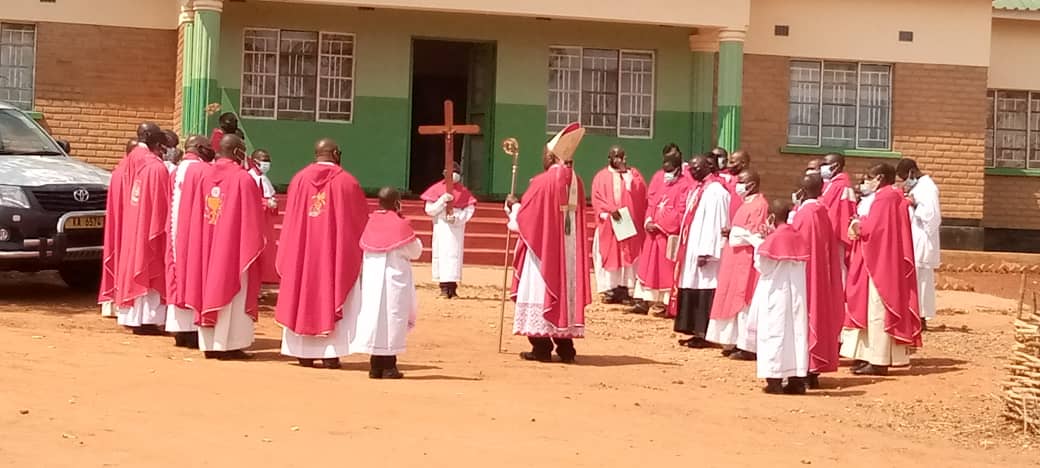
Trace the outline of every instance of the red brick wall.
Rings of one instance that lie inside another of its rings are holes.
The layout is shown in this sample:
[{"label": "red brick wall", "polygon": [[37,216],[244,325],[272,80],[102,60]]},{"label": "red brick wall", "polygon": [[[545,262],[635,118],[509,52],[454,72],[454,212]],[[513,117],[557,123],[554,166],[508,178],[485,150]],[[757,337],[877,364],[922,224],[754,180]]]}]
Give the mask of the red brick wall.
[{"label": "red brick wall", "polygon": [[153,121],[166,128],[172,128],[174,113],[177,52],[177,31],[56,23],[37,23],[36,88],[36,110],[44,114],[44,122],[56,138],[69,140],[74,156],[106,168],[114,166],[123,155],[126,140],[134,136],[137,124],[144,121]]},{"label": "red brick wall", "polygon": [[[893,150],[918,161],[924,171],[934,176],[940,186],[944,218],[982,219],[983,178],[987,69],[982,67],[949,66],[897,63],[893,71]],[[762,175],[764,192],[771,197],[788,196],[794,189],[807,161],[820,156],[780,154],[778,149],[786,143],[789,84],[788,57],[747,54],[745,58],[744,69],[742,147],[751,151],[754,165]],[[896,163],[891,159],[847,157],[847,169],[855,181],[870,166],[879,162]]]},{"label": "red brick wall", "polygon": [[1040,229],[1040,178],[1020,176],[985,176],[985,200],[983,226],[989,228],[1034,229]]}]

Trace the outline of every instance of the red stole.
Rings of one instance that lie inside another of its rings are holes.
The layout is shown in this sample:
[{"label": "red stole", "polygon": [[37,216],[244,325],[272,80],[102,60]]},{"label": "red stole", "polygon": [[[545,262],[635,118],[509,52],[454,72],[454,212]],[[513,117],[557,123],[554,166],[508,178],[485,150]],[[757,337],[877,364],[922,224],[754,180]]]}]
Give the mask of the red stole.
[{"label": "red stole", "polygon": [[851,221],[856,215],[856,205],[855,194],[851,187],[848,174],[843,172],[836,175],[826,184],[820,201],[828,209],[828,216],[832,226],[832,231],[844,247],[844,256],[842,260],[848,267],[850,259],[852,242],[848,235],[848,228]]},{"label": "red stole", "polygon": [[[514,259],[514,279],[510,296],[515,301],[525,259],[529,248],[541,263],[541,275],[546,285],[546,294],[543,304],[543,317],[552,324],[561,329],[577,324],[584,324],[584,309],[591,301],[589,277],[584,188],[581,179],[574,174],[572,169],[562,165],[555,165],[532,178],[524,195],[517,217],[521,242],[517,243]],[[565,255],[565,227],[563,211],[570,203],[569,191],[572,183],[576,185],[578,203],[574,207],[575,265],[575,298],[576,308],[573,312],[573,323],[569,320],[567,312],[568,306],[560,301],[565,291],[568,272]]]},{"label": "red stole", "polygon": [[[646,232],[645,240],[640,253],[637,276],[642,285],[648,289],[661,290],[672,288],[675,262],[667,258],[667,245],[669,236],[679,234],[688,192],[692,187],[693,179],[682,175],[670,183],[664,181],[664,172],[659,170],[653,177],[649,189],[647,219],[661,228],[658,232]],[[636,220],[637,224],[644,221]]]},{"label": "red stole", "polygon": [[[602,267],[608,270],[617,270],[633,264],[638,258],[643,244],[645,234],[643,224],[646,214],[647,189],[643,177],[634,167],[628,169],[631,175],[631,189],[626,189],[622,175],[608,167],[603,169],[594,177],[592,187],[592,205],[596,218],[599,246],[599,254],[603,264]],[[601,214],[605,213],[609,214],[626,206],[636,227],[637,235],[619,243],[614,234],[611,218],[602,219]]]},{"label": "red stole", "polygon": [[219,157],[205,172],[199,185],[201,193],[192,209],[191,224],[199,227],[198,235],[191,235],[185,257],[186,266],[185,304],[196,312],[195,324],[209,328],[216,324],[218,311],[229,304],[242,288],[242,276],[247,274],[246,297],[246,313],[256,321],[260,286],[260,268],[254,267],[264,247],[262,196],[253,178],[234,160]]},{"label": "red stole", "polygon": [[[453,198],[452,207],[458,209],[462,209],[477,203],[476,199],[466,187],[460,183],[453,183],[452,194]],[[436,202],[446,191],[446,185],[444,181],[440,180],[432,185],[425,191],[422,194],[420,198],[427,202]]]},{"label": "red stole", "polygon": [[667,311],[668,317],[676,317],[678,312],[678,292],[680,280],[688,246],[688,240],[690,229],[694,221],[702,195],[709,185],[713,183],[723,184],[717,175],[711,174],[702,181],[694,181],[693,192],[690,194],[682,220],[682,227],[680,233],[678,252],[676,256],[673,280]]},{"label": "red stole", "polygon": [[[172,210],[168,228],[170,247],[167,252],[167,267],[166,271],[167,287],[167,303],[180,308],[186,308],[185,293],[187,272],[187,263],[184,258],[188,251],[189,239],[201,232],[201,226],[191,224],[192,211],[201,204],[200,197],[204,196],[201,190],[200,185],[203,176],[210,163],[203,162],[195,153],[186,153],[180,165],[184,166],[184,176],[179,189],[179,204],[171,209],[176,210],[178,223],[174,232]],[[170,175],[171,192],[176,190],[176,178],[181,169],[179,165],[177,169]]]},{"label": "red stole", "polygon": [[169,172],[161,160],[145,146],[137,146],[128,157],[121,178],[121,207],[118,217],[120,232],[118,245],[120,250],[115,256],[114,295],[113,299],[116,306],[128,307],[139,297],[144,296],[150,290],[156,291],[165,303],[165,263],[167,243],[166,232],[171,202]]},{"label": "red stole", "polygon": [[864,328],[866,323],[869,280],[873,281],[886,308],[885,331],[894,339],[903,344],[917,347],[922,346],[915,259],[910,228],[909,203],[898,189],[888,185],[877,192],[867,216],[860,221],[860,250],[857,260],[858,271],[854,279],[851,271],[848,279],[849,299],[849,322],[856,328]]},{"label": "red stole", "polygon": [[294,176],[289,186],[276,264],[281,281],[275,316],[277,322],[299,335],[316,336],[332,332],[343,315],[343,306],[361,271],[362,259],[360,240],[367,218],[368,209],[364,194],[357,180],[338,165],[315,163],[307,166]]},{"label": "red stole", "polygon": [[404,246],[410,243],[416,239],[416,235],[409,221],[397,212],[384,210],[378,210],[370,214],[359,244],[361,249],[367,252],[385,253]]},{"label": "red stole", "polygon": [[809,371],[814,372],[832,372],[837,370],[839,363],[839,341],[844,315],[844,309],[841,294],[842,288],[840,264],[841,260],[838,256],[837,238],[833,232],[826,208],[816,200],[810,200],[802,203],[795,216],[792,225],[802,236],[803,241],[809,246],[810,255],[806,270],[806,299],[809,327]]},{"label": "red stole", "polygon": [[759,256],[777,261],[796,261],[805,262],[809,260],[810,256],[810,250],[809,243],[804,242],[804,237],[789,224],[782,224],[777,227],[775,231],[766,236],[763,242],[759,247],[758,252]]},{"label": "red stole", "polygon": [[[754,246],[748,245],[732,246],[728,238],[724,245],[719,270],[719,280],[711,311],[711,319],[730,319],[737,316],[741,310],[750,304],[758,277],[758,273],[754,266]],[[763,194],[756,194],[752,199],[743,201],[738,208],[732,222],[732,227],[740,227],[752,232],[758,232],[768,218],[768,204]]]}]

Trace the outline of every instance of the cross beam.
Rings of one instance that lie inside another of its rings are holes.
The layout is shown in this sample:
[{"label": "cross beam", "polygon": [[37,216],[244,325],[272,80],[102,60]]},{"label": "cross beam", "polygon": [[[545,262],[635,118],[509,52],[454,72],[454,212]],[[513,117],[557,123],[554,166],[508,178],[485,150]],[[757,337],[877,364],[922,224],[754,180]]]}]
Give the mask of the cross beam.
[{"label": "cross beam", "polygon": [[[444,100],[444,123],[441,125],[424,125],[417,128],[420,135],[443,135],[445,140],[445,151],[444,160],[445,170],[444,175],[446,193],[452,193],[453,187],[453,181],[452,177],[454,158],[454,135],[473,135],[480,134],[481,130],[478,125],[468,124],[455,125],[454,120],[454,105],[452,100]],[[453,207],[449,204],[446,208],[446,213],[450,215]]]}]

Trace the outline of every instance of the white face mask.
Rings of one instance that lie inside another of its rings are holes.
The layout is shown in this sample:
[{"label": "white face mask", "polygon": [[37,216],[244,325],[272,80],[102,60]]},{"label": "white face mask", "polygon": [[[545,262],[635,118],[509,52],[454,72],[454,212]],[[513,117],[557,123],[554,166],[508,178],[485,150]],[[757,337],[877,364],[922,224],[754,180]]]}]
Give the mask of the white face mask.
[{"label": "white face mask", "polygon": [[791,198],[792,202],[794,205],[798,205],[800,200],[799,199],[799,193],[797,192],[795,192],[791,194]]},{"label": "white face mask", "polygon": [[834,175],[833,168],[831,165],[824,165],[820,167],[820,174],[823,180],[828,181],[832,179]]},{"label": "white face mask", "polygon": [[866,181],[860,184],[860,192],[863,196],[867,196],[872,195],[876,191],[876,187],[870,181]]},{"label": "white face mask", "polygon": [[453,173],[452,175],[452,179],[453,183],[460,183],[462,179],[461,176],[461,174],[457,173]]},{"label": "white face mask", "polygon": [[271,166],[271,162],[269,161],[259,161],[258,164],[259,169],[262,174],[265,174],[270,170]]},{"label": "white face mask", "polygon": [[664,174],[664,178],[665,182],[669,183],[673,182],[678,178],[679,170],[678,170],[671,172],[667,172]]},{"label": "white face mask", "polygon": [[747,185],[744,183],[737,183],[735,189],[736,193],[740,196],[745,196],[748,192]]}]

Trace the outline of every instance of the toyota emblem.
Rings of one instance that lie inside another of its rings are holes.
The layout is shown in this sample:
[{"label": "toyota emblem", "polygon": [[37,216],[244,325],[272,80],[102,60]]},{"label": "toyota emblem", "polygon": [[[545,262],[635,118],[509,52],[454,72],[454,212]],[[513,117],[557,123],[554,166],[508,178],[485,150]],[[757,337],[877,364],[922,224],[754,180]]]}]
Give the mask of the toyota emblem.
[{"label": "toyota emblem", "polygon": [[73,198],[77,201],[83,203],[88,201],[90,197],[89,191],[83,188],[79,188],[73,191]]}]

